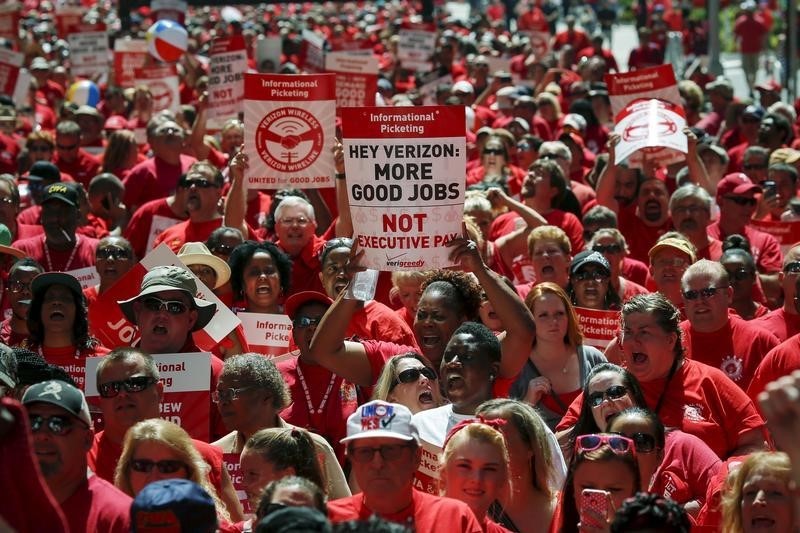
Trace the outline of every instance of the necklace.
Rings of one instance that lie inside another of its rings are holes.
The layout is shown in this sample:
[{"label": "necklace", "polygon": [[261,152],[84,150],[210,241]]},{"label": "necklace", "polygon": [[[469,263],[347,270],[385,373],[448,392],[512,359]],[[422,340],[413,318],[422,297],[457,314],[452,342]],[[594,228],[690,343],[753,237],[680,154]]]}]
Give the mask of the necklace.
[{"label": "necklace", "polygon": [[[71,265],[76,254],[80,242],[80,238],[77,234],[75,244],[67,261],[63,269],[58,272],[68,272]],[[49,248],[46,242],[46,237],[43,237],[43,245],[45,253],[45,257],[47,262],[48,271],[56,271],[53,267],[51,259],[49,252]]]},{"label": "necklace", "polygon": [[336,375],[332,373],[331,378],[326,391],[320,404],[318,409],[314,409],[309,390],[301,368],[298,362],[297,369],[297,373],[299,381],[303,390],[309,412],[312,415],[317,415],[322,413],[332,390],[336,377]]}]

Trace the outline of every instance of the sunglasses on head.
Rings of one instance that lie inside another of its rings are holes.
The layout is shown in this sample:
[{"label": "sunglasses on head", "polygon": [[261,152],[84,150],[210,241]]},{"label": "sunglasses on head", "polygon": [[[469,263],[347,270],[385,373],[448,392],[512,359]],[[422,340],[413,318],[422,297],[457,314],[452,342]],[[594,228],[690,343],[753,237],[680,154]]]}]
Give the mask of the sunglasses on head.
[{"label": "sunglasses on head", "polygon": [[617,244],[612,244],[608,245],[593,245],[592,250],[602,254],[618,254],[623,250],[621,245]]},{"label": "sunglasses on head", "polygon": [[98,248],[96,251],[96,259],[103,259],[107,260],[112,258],[119,259],[127,259],[131,257],[131,253],[127,250],[122,248],[113,246],[102,248]]},{"label": "sunglasses on head", "polygon": [[688,290],[682,292],[683,296],[686,300],[693,301],[701,298],[706,299],[710,298],[716,295],[719,290],[725,289],[728,287],[708,287],[698,290]]},{"label": "sunglasses on head", "polygon": [[580,435],[576,440],[576,453],[590,452],[598,449],[605,444],[616,454],[621,454],[634,453],[634,444],[633,440],[627,437],[617,435],[597,434]]},{"label": "sunglasses on head", "polygon": [[394,384],[393,383],[392,388],[398,384],[403,383],[414,383],[418,381],[421,374],[429,380],[433,381],[437,379],[435,372],[429,368],[424,366],[422,367],[406,369],[398,374]]},{"label": "sunglasses on head", "polygon": [[631,439],[634,443],[634,447],[637,453],[652,453],[656,448],[656,440],[654,436],[646,433],[636,432],[630,435],[626,435],[615,431],[615,434]]},{"label": "sunglasses on head", "polygon": [[32,433],[37,433],[45,426],[51,435],[58,436],[64,436],[71,432],[74,426],[74,422],[68,417],[56,415],[50,417],[46,417],[39,415],[30,415],[29,418]]},{"label": "sunglasses on head", "polygon": [[158,312],[165,309],[170,315],[179,315],[185,313],[189,308],[186,304],[180,301],[168,301],[153,297],[143,299],[143,304],[146,309],[153,312]]},{"label": "sunglasses on head", "polygon": [[147,376],[134,376],[125,380],[115,381],[105,383],[98,386],[98,391],[101,397],[106,398],[112,398],[117,396],[123,388],[127,393],[137,393],[146,389],[157,382],[154,378]]},{"label": "sunglasses on head", "polygon": [[177,472],[182,469],[187,469],[187,465],[181,461],[177,460],[166,460],[154,461],[146,459],[133,459],[131,462],[131,469],[137,472],[144,473],[149,473],[156,467],[161,474],[171,474]]},{"label": "sunglasses on head", "polygon": [[752,207],[757,204],[757,200],[754,198],[744,197],[728,196],[727,199],[731,201],[740,206],[747,206]]},{"label": "sunglasses on head", "polygon": [[211,181],[206,180],[202,179],[183,179],[178,182],[179,187],[186,188],[190,188],[193,186],[200,189],[207,189],[217,187],[217,184]]},{"label": "sunglasses on head", "polygon": [[588,402],[591,407],[598,407],[604,402],[606,398],[610,400],[616,400],[626,396],[628,389],[623,385],[616,385],[610,387],[604,391],[598,391],[591,393],[588,397]]}]

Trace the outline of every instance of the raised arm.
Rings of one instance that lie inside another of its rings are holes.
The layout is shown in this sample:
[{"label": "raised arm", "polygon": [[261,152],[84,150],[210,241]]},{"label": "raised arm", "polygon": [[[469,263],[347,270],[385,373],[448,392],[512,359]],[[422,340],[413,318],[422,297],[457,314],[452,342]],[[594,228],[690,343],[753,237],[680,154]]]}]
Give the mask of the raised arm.
[{"label": "raised arm", "polygon": [[688,147],[686,160],[690,178],[692,182],[700,186],[706,190],[712,198],[716,196],[716,184],[712,183],[705,166],[699,155],[697,148],[698,140],[697,136],[688,127],[682,131],[687,135],[687,147]]},{"label": "raised arm", "polygon": [[338,210],[338,218],[336,222],[335,232],[337,237],[353,237],[353,229],[345,171],[344,160],[344,152],[342,142],[338,138],[334,146],[336,199]]},{"label": "raised arm", "polygon": [[249,232],[245,222],[246,206],[246,191],[244,188],[244,173],[248,166],[248,157],[244,152],[244,145],[242,145],[239,150],[232,159],[230,165],[230,173],[231,185],[225,202],[224,215],[224,225],[230,227],[237,228],[246,236]]},{"label": "raised arm", "polygon": [[616,213],[619,211],[619,205],[617,201],[614,197],[616,182],[616,169],[617,165],[615,149],[620,140],[620,135],[611,131],[607,144],[609,156],[608,164],[603,169],[598,178],[596,185],[596,197],[598,204],[607,207]]},{"label": "raised arm", "polygon": [[190,134],[188,139],[188,143],[194,153],[194,156],[199,160],[205,160],[210,152],[210,148],[205,143],[208,100],[208,91],[203,91],[197,100],[196,109],[196,117]]}]

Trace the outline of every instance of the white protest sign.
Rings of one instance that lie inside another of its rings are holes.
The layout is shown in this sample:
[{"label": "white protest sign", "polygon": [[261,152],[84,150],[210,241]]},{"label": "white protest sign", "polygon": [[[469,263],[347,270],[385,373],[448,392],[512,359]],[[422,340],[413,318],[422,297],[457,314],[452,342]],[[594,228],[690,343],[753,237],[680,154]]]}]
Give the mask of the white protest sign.
[{"label": "white protest sign", "polygon": [[[159,354],[152,356],[159,372],[159,379],[164,387],[164,395],[160,405],[161,417],[175,423],[184,429],[194,438],[208,441],[209,435],[211,364],[209,353],[201,352],[197,353]],[[99,396],[96,380],[96,370],[101,357],[86,358],[85,377],[85,392],[87,399]]]},{"label": "white protest sign", "polygon": [[16,94],[18,84],[22,65],[24,58],[24,54],[2,48],[0,51],[0,93],[9,95]]},{"label": "white protest sign", "polygon": [[210,53],[208,92],[209,96],[207,128],[211,130],[219,130],[229,118],[237,118],[242,109],[244,94],[243,74],[247,71],[247,57],[243,35],[238,35],[232,37],[216,39],[213,44]]},{"label": "white protest sign", "polygon": [[626,160],[631,168],[638,168],[642,166],[644,157],[658,165],[666,165],[684,160],[689,145],[686,136],[682,131],[686,124],[685,116],[672,67],[668,65],[661,66],[617,74],[609,74],[605,76],[615,123],[614,131],[622,137],[616,148],[616,164]]},{"label": "white protest sign", "polygon": [[83,289],[99,285],[100,281],[100,278],[95,266],[91,266],[69,271],[65,272],[71,275],[77,279]]},{"label": "white protest sign", "polygon": [[431,60],[436,48],[436,41],[437,35],[435,31],[404,29],[399,30],[399,37],[397,55],[402,67],[412,71],[421,71],[426,72],[431,70],[432,66]]},{"label": "white protest sign", "polygon": [[115,81],[118,86],[126,88],[134,87],[135,83],[135,70],[144,66],[148,53],[146,40],[142,39],[116,39],[114,45],[114,65]]},{"label": "white protest sign", "polygon": [[489,66],[489,73],[493,75],[496,71],[502,71],[509,72],[510,70],[511,58],[504,57],[490,56],[485,56],[486,61]]},{"label": "white protest sign", "polygon": [[287,315],[243,312],[239,312],[237,316],[241,320],[247,342],[252,351],[272,356],[287,353],[290,342],[292,325],[291,319]]},{"label": "white protest sign", "polygon": [[107,32],[103,31],[72,33],[67,36],[70,50],[71,74],[93,78],[97,75],[103,75],[108,73],[110,51]]},{"label": "white protest sign", "polygon": [[256,42],[255,49],[256,61],[260,71],[267,72],[276,72],[280,66],[283,41],[280,36],[266,37],[260,35]]},{"label": "white protest sign", "polygon": [[451,266],[446,245],[452,239],[461,235],[465,182],[466,150],[464,106],[431,106],[391,108],[382,107],[362,108],[346,108],[342,110],[342,128],[348,193],[354,229],[360,248],[365,252],[364,266],[377,270],[423,270]]},{"label": "white protest sign", "polygon": [[153,111],[156,112],[167,110],[177,112],[180,106],[179,81],[175,65],[165,65],[161,66],[152,66],[135,69],[134,74],[135,77],[134,84],[148,86],[152,94],[153,100]]},{"label": "white protest sign", "polygon": [[440,85],[453,83],[453,79],[451,74],[447,74],[447,75],[440,77],[426,83],[418,88],[418,91],[422,97],[423,105],[429,106],[430,105],[438,105],[436,94],[437,90]]},{"label": "white protest sign", "polygon": [[550,41],[551,37],[548,32],[536,31],[525,31],[524,34],[528,36],[530,45],[532,50],[537,57],[541,57],[547,54],[550,49]]},{"label": "white protest sign", "polygon": [[335,136],[335,74],[293,75],[249,74],[245,75],[245,101],[244,106],[245,150],[249,158],[249,167],[245,175],[245,188],[276,189],[285,187],[316,188],[332,187],[335,170],[333,147]]},{"label": "white protest sign", "polygon": [[325,71],[336,74],[336,85],[335,90],[336,94],[337,108],[371,106],[375,105],[375,97],[377,90],[378,59],[370,53],[366,54],[347,51],[328,52],[325,57]]},{"label": "white protest sign", "polygon": [[155,240],[161,232],[183,221],[182,220],[158,215],[154,215],[151,222],[146,249],[146,250],[152,250]]}]

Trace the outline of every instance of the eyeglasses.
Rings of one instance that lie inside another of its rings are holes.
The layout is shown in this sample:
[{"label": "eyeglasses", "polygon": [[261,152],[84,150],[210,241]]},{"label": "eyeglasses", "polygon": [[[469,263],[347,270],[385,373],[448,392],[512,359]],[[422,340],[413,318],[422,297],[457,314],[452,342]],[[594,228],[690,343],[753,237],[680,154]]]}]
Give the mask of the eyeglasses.
[{"label": "eyeglasses", "polygon": [[592,250],[602,254],[617,254],[623,252],[623,247],[618,244],[613,244],[609,245],[593,245]]},{"label": "eyeglasses", "polygon": [[435,372],[429,368],[424,366],[417,368],[409,368],[399,373],[393,383],[391,389],[401,383],[416,383],[421,375],[427,378],[428,380],[433,381],[437,379]]},{"label": "eyeglasses", "polygon": [[744,269],[734,270],[726,270],[730,279],[734,281],[742,281],[750,278],[754,273]]},{"label": "eyeglasses", "polygon": [[553,153],[549,154],[541,154],[539,155],[539,159],[551,160],[558,159],[565,159],[567,158],[562,155]]},{"label": "eyeglasses", "polygon": [[182,130],[176,127],[165,127],[167,128],[162,128],[155,131],[155,135],[158,136],[175,135],[184,132]]},{"label": "eyeglasses", "polygon": [[4,198],[0,198],[0,204],[10,205],[14,205],[16,203],[15,202],[12,198],[8,197]]},{"label": "eyeglasses", "polygon": [[373,460],[375,453],[378,452],[384,461],[394,461],[402,457],[406,449],[410,448],[410,444],[397,444],[395,445],[385,445],[378,447],[355,447],[351,446],[348,450],[348,455],[353,462],[362,463],[367,463]]},{"label": "eyeglasses", "polygon": [[104,248],[98,248],[96,251],[96,259],[101,259],[108,260],[112,258],[119,259],[129,259],[131,256],[131,251],[119,247],[113,246],[109,246]]},{"label": "eyeglasses", "polygon": [[576,440],[576,453],[589,452],[599,449],[602,445],[607,444],[612,451],[617,454],[626,454],[633,451],[634,443],[631,439],[623,436],[598,434],[580,435]]},{"label": "eyeglasses", "polygon": [[317,318],[303,316],[296,318],[293,322],[293,327],[298,329],[302,329],[317,325],[318,325],[321,320],[321,317]]},{"label": "eyeglasses", "polygon": [[635,449],[637,453],[652,453],[656,448],[656,440],[654,436],[646,433],[636,432],[630,435],[626,435],[615,431],[615,434],[631,439],[633,441]]},{"label": "eyeglasses", "polygon": [[560,249],[547,249],[545,250],[539,250],[534,252],[533,255],[535,257],[556,256],[564,254],[564,251]]},{"label": "eyeglasses", "polygon": [[15,281],[8,284],[8,288],[11,293],[17,294],[30,291],[30,283],[19,281]]},{"label": "eyeglasses", "polygon": [[207,189],[217,187],[217,184],[211,181],[206,180],[202,179],[183,179],[178,182],[179,187],[186,188],[190,188],[193,186],[200,189]]},{"label": "eyeglasses", "polygon": [[681,206],[679,207],[675,207],[672,211],[673,214],[690,214],[694,215],[694,214],[709,211],[703,206]]},{"label": "eyeglasses", "polygon": [[238,399],[240,394],[247,391],[258,387],[254,385],[250,386],[242,387],[239,388],[217,389],[211,393],[211,398],[214,403],[229,402]]},{"label": "eyeglasses", "polygon": [[222,244],[220,244],[210,250],[212,253],[227,256],[231,255],[232,251],[233,251],[234,247]]},{"label": "eyeglasses", "polygon": [[591,393],[588,397],[588,402],[591,407],[599,407],[606,399],[611,400],[619,400],[627,394],[628,390],[624,385],[616,385],[610,387],[604,391],[598,391]]},{"label": "eyeglasses", "polygon": [[115,381],[105,383],[98,386],[98,391],[101,397],[106,398],[112,398],[118,396],[122,388],[128,393],[137,393],[143,391],[152,385],[156,383],[157,380],[149,376],[134,376],[125,380]]},{"label": "eyeglasses", "polygon": [[708,287],[698,290],[692,290],[682,291],[683,298],[689,301],[693,301],[701,298],[703,299],[707,299],[711,298],[716,295],[718,291],[729,287]]},{"label": "eyeglasses", "polygon": [[666,268],[670,267],[675,268],[682,268],[687,267],[689,263],[686,259],[677,257],[667,258],[655,260],[653,263],[654,266],[660,268]]},{"label": "eyeglasses", "polygon": [[800,273],[800,262],[789,262],[784,268],[784,273],[796,274]]},{"label": "eyeglasses", "polygon": [[156,467],[161,474],[171,474],[183,469],[189,470],[187,466],[184,462],[177,460],[166,460],[154,461],[146,459],[133,459],[130,466],[133,471],[144,473],[149,473]]},{"label": "eyeglasses", "polygon": [[760,164],[744,164],[742,168],[745,170],[757,170],[764,169],[768,168],[768,164],[762,164],[764,163]]},{"label": "eyeglasses", "polygon": [[727,196],[725,198],[731,201],[740,206],[745,206],[752,207],[757,204],[757,200],[754,198],[745,197]]},{"label": "eyeglasses", "polygon": [[589,281],[602,282],[608,280],[609,276],[605,273],[600,271],[580,271],[571,277],[576,281]]},{"label": "eyeglasses", "polygon": [[76,149],[79,147],[79,143],[75,143],[77,144],[69,145],[56,144],[57,149],[65,151],[68,151]]},{"label": "eyeglasses", "polygon": [[153,312],[158,312],[165,309],[170,315],[179,315],[186,312],[189,308],[186,304],[180,301],[168,301],[153,297],[143,299],[143,304],[146,309]]},{"label": "eyeglasses", "polygon": [[29,145],[27,148],[28,152],[49,152],[53,150],[52,146],[46,145]]},{"label": "eyeglasses", "polygon": [[286,226],[291,226],[296,224],[299,226],[303,227],[309,224],[310,220],[304,217],[297,217],[295,218],[281,218],[278,222]]},{"label": "eyeglasses", "polygon": [[36,433],[46,426],[49,433],[55,436],[64,436],[70,433],[74,426],[74,422],[67,417],[56,415],[50,417],[46,417],[39,415],[29,415],[32,433]]},{"label": "eyeglasses", "polygon": [[483,150],[483,154],[492,155],[504,155],[504,150],[499,148],[484,148]]}]

